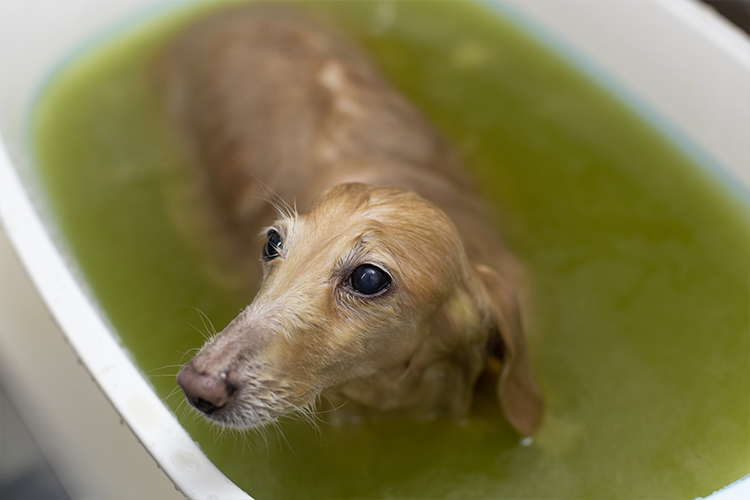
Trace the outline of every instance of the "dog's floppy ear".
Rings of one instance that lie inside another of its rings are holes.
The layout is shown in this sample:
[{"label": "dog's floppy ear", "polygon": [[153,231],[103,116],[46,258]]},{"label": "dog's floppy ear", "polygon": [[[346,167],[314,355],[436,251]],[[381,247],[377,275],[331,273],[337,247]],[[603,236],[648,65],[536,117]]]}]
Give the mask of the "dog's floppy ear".
[{"label": "dog's floppy ear", "polygon": [[484,316],[485,325],[490,331],[490,339],[488,345],[490,355],[499,358],[502,364],[497,382],[497,396],[507,420],[522,435],[533,435],[541,425],[544,407],[542,394],[532,369],[522,324],[518,302],[513,291],[505,285],[499,275],[491,268],[481,265],[476,265],[475,270],[484,288],[478,300]]}]

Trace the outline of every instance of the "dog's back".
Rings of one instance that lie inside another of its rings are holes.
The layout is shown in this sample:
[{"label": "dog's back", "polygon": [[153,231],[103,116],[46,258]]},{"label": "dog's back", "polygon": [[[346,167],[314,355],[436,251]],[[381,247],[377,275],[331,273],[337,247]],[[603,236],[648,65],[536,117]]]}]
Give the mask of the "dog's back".
[{"label": "dog's back", "polygon": [[331,28],[325,30],[287,8],[254,6],[229,10],[187,31],[171,51],[168,68],[172,114],[185,130],[186,141],[198,163],[212,168],[202,170],[210,193],[231,233],[242,236],[242,246],[249,244],[276,215],[262,195],[271,192],[304,212],[316,195],[335,184],[354,181],[411,189],[443,209],[457,225],[471,256],[492,266],[499,263],[512,275],[520,277],[521,271],[499,241],[454,151],[424,118],[421,113],[375,70],[369,59]]}]

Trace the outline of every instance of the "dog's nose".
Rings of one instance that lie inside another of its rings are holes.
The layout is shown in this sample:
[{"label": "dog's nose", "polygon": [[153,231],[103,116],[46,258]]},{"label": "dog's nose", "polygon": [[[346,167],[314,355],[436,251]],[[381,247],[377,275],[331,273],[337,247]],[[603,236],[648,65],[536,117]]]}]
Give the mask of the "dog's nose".
[{"label": "dog's nose", "polygon": [[177,381],[183,390],[189,403],[200,411],[209,415],[213,413],[227,404],[235,390],[235,386],[228,380],[228,371],[215,374],[200,370],[191,362],[184,366],[178,374]]}]

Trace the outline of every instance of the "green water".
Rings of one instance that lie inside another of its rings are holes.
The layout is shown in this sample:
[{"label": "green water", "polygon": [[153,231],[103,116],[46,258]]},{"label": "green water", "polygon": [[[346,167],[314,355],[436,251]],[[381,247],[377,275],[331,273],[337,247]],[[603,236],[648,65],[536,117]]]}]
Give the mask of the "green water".
[{"label": "green water", "polygon": [[174,390],[177,368],[202,341],[200,309],[220,329],[250,300],[213,277],[212,259],[195,241],[201,239],[200,228],[180,223],[179,213],[189,210],[189,170],[172,144],[151,75],[153,55],[190,15],[153,20],[91,46],[54,75],[38,100],[31,127],[32,141],[48,202],[65,244],[123,344],[210,458],[236,483],[258,499],[382,498],[671,499],[702,496],[750,472],[750,389],[748,325],[748,256],[750,252],[750,220],[746,207],[623,105],[507,21],[478,6],[448,2],[340,2],[318,6],[338,18],[370,50],[386,72],[459,147],[483,191],[502,215],[507,238],[534,275],[536,302],[530,344],[549,408],[546,425],[531,446],[520,446],[491,401],[480,397],[470,423],[393,421],[336,427],[289,421],[265,433],[247,436],[218,432],[189,413]]}]

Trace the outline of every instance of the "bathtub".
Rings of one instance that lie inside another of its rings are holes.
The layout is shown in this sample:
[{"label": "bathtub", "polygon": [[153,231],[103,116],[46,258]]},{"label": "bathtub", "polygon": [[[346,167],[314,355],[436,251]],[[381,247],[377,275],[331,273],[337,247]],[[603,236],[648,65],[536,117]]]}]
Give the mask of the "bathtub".
[{"label": "bathtub", "polygon": [[[216,499],[249,498],[209,461],[154,392],[123,349],[91,299],[85,285],[68,264],[69,257],[62,254],[35,187],[27,134],[27,112],[42,82],[65,58],[107,31],[159,11],[174,8],[174,4],[146,0],[37,2],[0,0],[0,379],[71,498],[173,498]],[[562,53],[587,74],[615,92],[677,142],[690,145],[688,153],[717,166],[714,174],[747,199],[750,177],[750,39],[704,5],[692,0],[618,0],[605,2],[544,0],[504,0],[486,3],[510,17]],[[750,498],[750,479],[737,478],[737,482],[709,496],[713,500]]]}]

